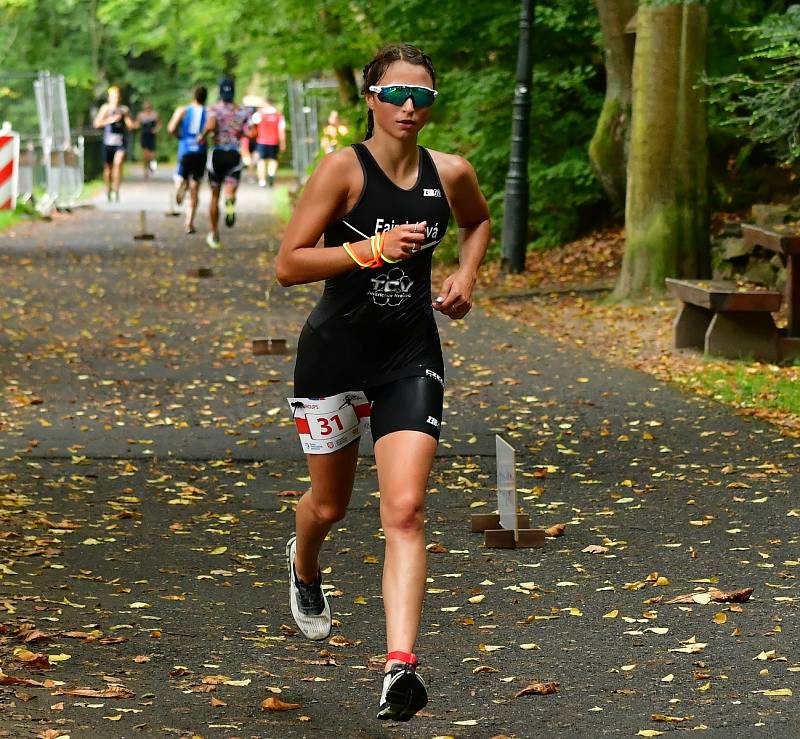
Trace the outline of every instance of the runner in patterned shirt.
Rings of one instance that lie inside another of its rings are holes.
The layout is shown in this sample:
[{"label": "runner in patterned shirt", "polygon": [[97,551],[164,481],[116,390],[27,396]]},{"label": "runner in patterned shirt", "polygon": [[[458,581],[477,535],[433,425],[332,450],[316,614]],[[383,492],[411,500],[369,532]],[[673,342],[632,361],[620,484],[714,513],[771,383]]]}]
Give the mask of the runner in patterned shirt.
[{"label": "runner in patterned shirt", "polygon": [[214,137],[208,164],[209,183],[212,191],[209,213],[211,229],[206,240],[209,247],[216,249],[221,247],[219,232],[219,200],[221,188],[224,182],[225,194],[225,224],[231,228],[235,222],[235,199],[241,176],[242,162],[240,147],[241,136],[249,134],[248,114],[247,109],[234,103],[234,81],[226,76],[220,82],[219,90],[220,100],[208,110],[208,115],[203,134],[203,138]]}]

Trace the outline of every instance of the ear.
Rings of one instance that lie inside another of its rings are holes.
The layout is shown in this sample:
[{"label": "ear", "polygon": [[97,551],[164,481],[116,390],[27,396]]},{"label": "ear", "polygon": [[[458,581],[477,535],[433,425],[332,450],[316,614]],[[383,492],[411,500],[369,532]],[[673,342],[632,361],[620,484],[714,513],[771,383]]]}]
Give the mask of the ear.
[{"label": "ear", "polygon": [[366,102],[370,110],[374,111],[375,107],[375,99],[376,95],[374,92],[368,91],[365,95]]}]

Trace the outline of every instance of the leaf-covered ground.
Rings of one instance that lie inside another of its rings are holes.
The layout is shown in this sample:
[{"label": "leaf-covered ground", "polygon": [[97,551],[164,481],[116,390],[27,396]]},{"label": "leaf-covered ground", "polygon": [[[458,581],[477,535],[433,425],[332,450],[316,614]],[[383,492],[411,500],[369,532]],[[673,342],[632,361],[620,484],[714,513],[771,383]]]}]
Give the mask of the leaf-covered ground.
[{"label": "leaf-covered ground", "polygon": [[[673,349],[672,324],[678,310],[678,302],[670,297],[621,304],[608,302],[607,297],[618,273],[625,241],[619,231],[600,232],[553,250],[529,253],[524,275],[501,276],[497,263],[483,271],[480,287],[484,307],[496,314],[510,316],[560,341],[566,341],[607,360],[645,372],[661,380],[676,384],[689,391],[728,404],[744,415],[752,415],[777,425],[788,435],[800,437],[800,364],[777,365],[752,361],[734,361],[705,356],[693,350]],[[778,318],[778,325],[786,325],[785,304]]]},{"label": "leaf-covered ground", "polygon": [[[122,189],[129,210],[98,210],[12,230],[0,237],[0,366],[5,394],[0,409],[0,734],[11,737],[313,737],[657,736],[659,732],[702,729],[721,736],[790,734],[799,717],[796,690],[800,645],[794,624],[798,615],[798,443],[775,428],[602,359],[569,341],[550,338],[511,316],[492,316],[479,306],[465,323],[441,325],[448,365],[446,424],[429,495],[430,579],[419,649],[432,702],[411,725],[384,725],[375,720],[384,645],[379,578],[383,554],[375,476],[366,440],[351,511],[325,545],[323,565],[337,623],[330,641],[310,644],[296,635],[288,609],[284,554],[294,505],[309,481],[283,398],[290,393],[292,356],[251,357],[249,339],[267,333],[294,341],[317,289],[273,290],[269,307],[263,295],[279,233],[267,194],[245,190],[240,217],[224,252],[211,254],[158,209],[167,201],[165,184]],[[517,449],[520,504],[538,526],[565,530],[539,550],[489,550],[469,528],[470,514],[493,509],[494,433],[502,433]],[[157,243],[133,243],[139,201],[147,203]],[[215,277],[199,281],[186,277],[186,269],[209,265]]]}]

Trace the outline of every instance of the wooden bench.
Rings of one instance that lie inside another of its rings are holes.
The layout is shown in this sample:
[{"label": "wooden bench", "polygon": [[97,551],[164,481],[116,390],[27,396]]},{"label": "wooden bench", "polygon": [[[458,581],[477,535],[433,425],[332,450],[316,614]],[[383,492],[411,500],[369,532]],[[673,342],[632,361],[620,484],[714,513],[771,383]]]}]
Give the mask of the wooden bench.
[{"label": "wooden bench", "polygon": [[771,314],[779,310],[782,297],[780,293],[764,289],[739,287],[734,282],[703,280],[683,280],[667,278],[666,283],[672,294],[682,301],[682,307],[674,323],[674,344],[676,348],[699,348],[709,354],[732,358],[752,357],[774,362],[778,360],[780,355],[778,330]]},{"label": "wooden bench", "polygon": [[778,226],[768,229],[749,224],[742,224],[742,235],[747,244],[758,246],[781,256],[786,263],[786,276],[785,295],[788,312],[787,330],[779,339],[779,352],[782,359],[794,357],[800,358],[800,234],[796,227]]}]

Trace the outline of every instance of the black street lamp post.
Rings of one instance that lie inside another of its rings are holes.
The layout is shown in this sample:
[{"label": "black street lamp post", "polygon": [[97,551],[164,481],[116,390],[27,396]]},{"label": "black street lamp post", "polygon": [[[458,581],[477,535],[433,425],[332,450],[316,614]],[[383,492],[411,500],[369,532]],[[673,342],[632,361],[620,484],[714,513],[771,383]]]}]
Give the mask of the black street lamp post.
[{"label": "black street lamp post", "polygon": [[527,241],[529,188],[528,177],[529,127],[532,74],[532,60],[530,40],[535,10],[535,0],[521,0],[520,31],[516,77],[516,85],[513,106],[510,159],[505,191],[502,239],[502,268],[504,272],[524,272]]}]

